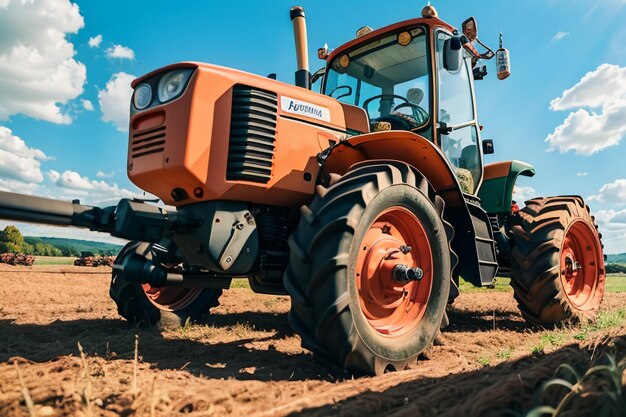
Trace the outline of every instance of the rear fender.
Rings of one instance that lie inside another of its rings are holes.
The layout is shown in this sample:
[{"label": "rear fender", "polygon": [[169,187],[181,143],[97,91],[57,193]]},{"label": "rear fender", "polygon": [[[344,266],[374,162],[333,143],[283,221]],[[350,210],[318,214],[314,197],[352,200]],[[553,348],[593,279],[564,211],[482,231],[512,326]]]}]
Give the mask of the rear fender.
[{"label": "rear fender", "polygon": [[530,165],[520,161],[505,161],[486,165],[484,169],[483,183],[478,194],[481,200],[481,205],[486,212],[492,214],[511,212],[513,191],[516,182],[519,176],[524,176],[531,177],[535,175],[535,169]]},{"label": "rear fender", "polygon": [[[407,131],[386,131],[354,136],[339,143],[324,153],[321,174],[322,183],[329,183],[331,174],[344,175],[355,163],[374,160],[400,161],[411,165],[428,179],[437,194],[445,200],[444,219],[453,225],[455,234],[452,244],[452,249],[460,259],[455,269],[454,274],[463,273],[465,279],[479,286],[489,284],[494,277],[481,277],[480,267],[477,250],[476,233],[469,208],[456,175],[441,150],[428,140],[423,137]],[[468,196],[470,200],[475,200],[475,196]],[[479,206],[473,209],[481,210]]]}]

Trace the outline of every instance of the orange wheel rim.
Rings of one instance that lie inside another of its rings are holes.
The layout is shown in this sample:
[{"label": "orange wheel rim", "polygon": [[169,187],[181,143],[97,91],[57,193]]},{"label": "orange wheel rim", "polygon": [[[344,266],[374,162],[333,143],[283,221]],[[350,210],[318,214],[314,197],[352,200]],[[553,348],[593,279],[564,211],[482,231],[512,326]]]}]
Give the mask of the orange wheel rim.
[{"label": "orange wheel rim", "polygon": [[[422,223],[409,209],[397,206],[383,211],[373,222],[366,233],[360,245],[355,272],[360,308],[370,326],[380,334],[388,336],[403,336],[416,328],[424,315],[433,285],[433,260],[430,244]],[[404,282],[397,279],[396,269],[403,267],[421,271],[421,279]]]},{"label": "orange wheel rim", "polygon": [[570,302],[578,309],[585,309],[588,303],[592,302],[602,276],[601,263],[602,254],[597,237],[587,224],[581,221],[575,221],[566,232],[562,247],[560,259],[561,281],[565,292]]},{"label": "orange wheel rim", "polygon": [[161,310],[174,311],[180,310],[190,305],[199,295],[202,289],[198,288],[168,287],[155,287],[148,284],[142,284],[142,287],[149,301]]}]

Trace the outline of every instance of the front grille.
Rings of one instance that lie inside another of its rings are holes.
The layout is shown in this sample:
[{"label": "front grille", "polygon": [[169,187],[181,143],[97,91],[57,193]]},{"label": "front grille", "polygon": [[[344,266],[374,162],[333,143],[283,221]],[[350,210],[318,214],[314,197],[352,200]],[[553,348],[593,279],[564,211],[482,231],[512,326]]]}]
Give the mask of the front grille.
[{"label": "front grille", "polygon": [[133,134],[131,145],[131,155],[133,158],[137,158],[148,155],[163,152],[165,144],[165,126],[160,127]]},{"label": "front grille", "polygon": [[233,89],[233,94],[227,172],[227,180],[243,180],[263,183],[267,183],[271,179],[276,131],[277,107],[277,94],[243,85],[236,85]]}]

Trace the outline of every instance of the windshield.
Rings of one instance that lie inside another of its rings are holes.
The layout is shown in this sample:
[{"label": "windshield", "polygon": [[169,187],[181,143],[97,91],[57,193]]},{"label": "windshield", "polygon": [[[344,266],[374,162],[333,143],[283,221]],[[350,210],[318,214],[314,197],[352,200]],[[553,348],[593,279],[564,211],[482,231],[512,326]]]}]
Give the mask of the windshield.
[{"label": "windshield", "polygon": [[325,94],[349,104],[362,107],[367,111],[374,129],[382,122],[388,123],[391,129],[412,130],[425,125],[429,119],[430,103],[428,52],[425,31],[421,26],[378,39],[336,57],[330,65],[325,84]]}]

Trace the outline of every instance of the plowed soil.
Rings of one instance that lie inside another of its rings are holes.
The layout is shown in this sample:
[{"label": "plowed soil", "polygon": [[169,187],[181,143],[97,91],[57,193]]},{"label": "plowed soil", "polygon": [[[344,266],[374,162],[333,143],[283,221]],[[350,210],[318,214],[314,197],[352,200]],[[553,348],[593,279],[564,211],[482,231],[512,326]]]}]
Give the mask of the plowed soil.
[{"label": "plowed soil", "polygon": [[[522,415],[535,405],[534,395],[541,382],[552,376],[557,366],[565,361],[582,370],[604,351],[625,352],[626,327],[619,323],[598,330],[573,325],[550,331],[528,328],[519,314],[511,292],[474,292],[460,295],[449,312],[451,324],[441,337],[442,344],[432,347],[411,369],[375,377],[356,378],[316,362],[310,353],[300,347],[300,338],[290,330],[287,320],[289,298],[254,294],[244,287],[227,290],[205,322],[172,329],[137,329],[120,318],[108,294],[110,272],[106,267],[88,268],[62,266],[6,267],[0,268],[0,416],[103,416],[171,416],[181,414],[197,416],[395,416],[487,416]],[[609,293],[602,304],[605,311],[626,309],[626,293]],[[135,361],[135,342],[139,345]]]}]

